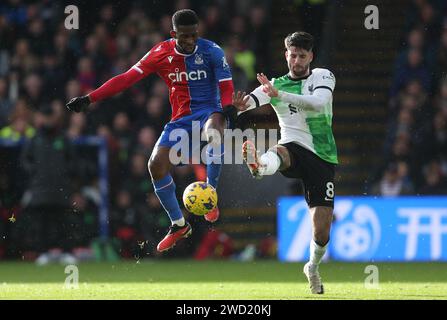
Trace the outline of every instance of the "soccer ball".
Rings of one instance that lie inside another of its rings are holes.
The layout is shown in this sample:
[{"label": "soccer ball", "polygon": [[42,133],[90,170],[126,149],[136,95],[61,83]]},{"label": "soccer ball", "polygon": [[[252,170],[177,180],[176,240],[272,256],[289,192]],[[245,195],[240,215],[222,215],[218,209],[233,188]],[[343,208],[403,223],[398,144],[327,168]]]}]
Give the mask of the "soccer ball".
[{"label": "soccer ball", "polygon": [[217,204],[217,193],[214,187],[205,182],[199,181],[190,184],[185,190],[183,194],[183,202],[186,209],[190,212],[196,215],[204,215],[215,208],[216,208]]}]

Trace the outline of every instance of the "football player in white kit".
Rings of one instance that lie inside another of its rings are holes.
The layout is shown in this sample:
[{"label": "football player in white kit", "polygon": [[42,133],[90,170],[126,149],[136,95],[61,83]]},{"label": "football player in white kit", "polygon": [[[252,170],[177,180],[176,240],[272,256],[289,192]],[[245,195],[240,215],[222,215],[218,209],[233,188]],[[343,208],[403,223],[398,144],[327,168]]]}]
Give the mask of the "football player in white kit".
[{"label": "football player in white kit", "polygon": [[338,162],[335,142],[332,131],[332,96],[335,85],[335,77],[329,70],[320,68],[310,69],[310,64],[313,59],[313,36],[304,32],[296,32],[287,36],[285,40],[285,56],[289,71],[286,75],[269,80],[264,74],[258,74],[257,78],[261,85],[248,95],[237,91],[233,98],[233,104],[240,113],[247,111],[265,104],[271,104],[277,115],[281,131],[281,138],[277,144],[262,155],[258,155],[253,142],[247,140],[243,145],[243,157],[252,175],[257,178],[280,171],[285,177],[301,179],[304,186],[305,198],[309,206],[312,219],[313,239],[310,244],[310,260],[305,265],[303,270],[309,282],[311,292],[315,294],[323,294],[324,290],[318,268],[328,245],[331,225],[333,218],[334,196],[334,183],[335,167]]}]

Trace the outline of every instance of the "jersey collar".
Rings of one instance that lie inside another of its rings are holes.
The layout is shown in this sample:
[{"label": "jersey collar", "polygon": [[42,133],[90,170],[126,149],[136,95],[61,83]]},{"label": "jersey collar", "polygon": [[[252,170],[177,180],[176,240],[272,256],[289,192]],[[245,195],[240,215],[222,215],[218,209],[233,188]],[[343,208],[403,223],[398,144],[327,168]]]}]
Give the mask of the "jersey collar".
[{"label": "jersey collar", "polygon": [[312,70],[310,70],[310,72],[307,76],[296,78],[289,77],[291,76],[288,74],[287,73],[287,78],[292,81],[300,81],[306,79],[312,75]]},{"label": "jersey collar", "polygon": [[183,56],[190,56],[196,53],[197,49],[198,49],[198,45],[196,45],[194,51],[192,53],[188,54],[184,54],[179,52],[176,48],[175,43],[174,44],[174,50],[176,54]]}]

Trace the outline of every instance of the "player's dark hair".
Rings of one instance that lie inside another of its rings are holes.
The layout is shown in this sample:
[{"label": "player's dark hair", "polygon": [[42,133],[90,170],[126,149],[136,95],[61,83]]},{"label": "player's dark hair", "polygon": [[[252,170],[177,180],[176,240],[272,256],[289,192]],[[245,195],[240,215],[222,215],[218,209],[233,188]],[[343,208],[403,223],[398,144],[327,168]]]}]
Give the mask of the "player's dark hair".
[{"label": "player's dark hair", "polygon": [[285,45],[286,49],[287,49],[292,46],[299,48],[304,49],[308,51],[312,51],[314,44],[314,39],[312,35],[306,32],[300,31],[299,32],[295,32],[288,35],[285,39]]},{"label": "player's dark hair", "polygon": [[194,25],[199,23],[199,20],[197,15],[193,10],[187,9],[184,9],[176,11],[172,17],[172,23],[175,30],[179,26],[187,26]]}]

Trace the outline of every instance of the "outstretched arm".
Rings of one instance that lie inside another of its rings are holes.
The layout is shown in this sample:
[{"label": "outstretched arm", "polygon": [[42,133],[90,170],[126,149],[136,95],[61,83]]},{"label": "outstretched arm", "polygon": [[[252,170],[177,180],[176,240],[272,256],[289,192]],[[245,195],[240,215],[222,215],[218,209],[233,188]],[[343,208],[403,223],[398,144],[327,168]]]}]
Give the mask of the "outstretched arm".
[{"label": "outstretched arm", "polygon": [[247,96],[245,92],[239,91],[233,95],[233,104],[236,108],[238,110],[238,114],[248,111],[261,106],[269,104],[271,100],[270,96],[266,94],[263,90],[263,86],[259,86],[254,90],[250,93]]},{"label": "outstretched arm", "polygon": [[91,103],[111,97],[125,90],[146,76],[133,68],[131,68],[126,72],[116,76],[107,81],[103,85],[87,95],[73,98],[66,105],[69,110],[77,112],[85,111],[89,105]]},{"label": "outstretched arm", "polygon": [[257,78],[263,87],[264,92],[271,97],[276,97],[282,101],[294,105],[301,107],[304,109],[310,110],[321,111],[325,106],[332,98],[332,90],[330,87],[322,86],[315,89],[312,95],[302,95],[290,93],[279,90],[274,87],[265,75],[262,73],[257,75]]},{"label": "outstretched arm", "polygon": [[332,97],[332,92],[326,89],[319,88],[314,91],[312,95],[301,95],[285,92],[280,90],[278,93],[278,97],[281,101],[309,110],[321,111],[330,101]]},{"label": "outstretched arm", "polygon": [[[111,97],[125,90],[143,78],[156,71],[156,61],[157,59],[151,50],[131,68],[126,72],[112,78],[105,83],[103,85],[87,95],[73,98],[66,105],[69,110],[77,112],[85,111],[89,105],[91,103]],[[160,45],[156,48],[159,48],[163,45]]]},{"label": "outstretched arm", "polygon": [[251,94],[246,95],[246,92],[237,91],[232,94],[232,107],[234,110],[232,115],[236,122],[237,117],[241,114],[245,112],[258,107],[262,105],[268,104],[270,101],[270,97],[264,93],[260,87],[257,87]]},{"label": "outstretched arm", "polygon": [[92,103],[101,100],[111,97],[127,89],[140,80],[146,76],[133,68],[131,68],[126,72],[116,76],[112,78],[106,82],[100,87],[95,90],[88,95]]}]

